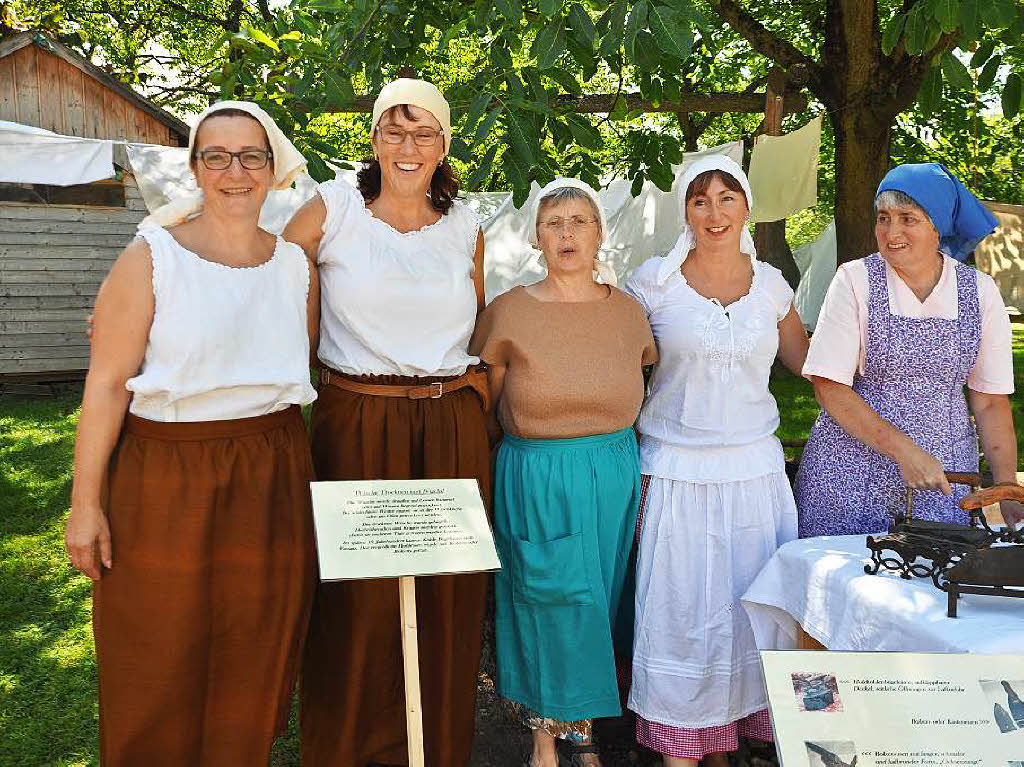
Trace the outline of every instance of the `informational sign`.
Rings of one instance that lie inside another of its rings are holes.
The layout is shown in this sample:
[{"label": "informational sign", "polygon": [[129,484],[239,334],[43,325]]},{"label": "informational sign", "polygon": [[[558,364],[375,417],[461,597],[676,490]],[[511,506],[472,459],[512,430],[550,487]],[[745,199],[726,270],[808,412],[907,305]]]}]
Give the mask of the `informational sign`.
[{"label": "informational sign", "polygon": [[476,480],[469,479],[444,480],[348,481],[312,482],[311,487],[321,581],[489,571],[501,568]]},{"label": "informational sign", "polygon": [[946,767],[1024,767],[1024,655],[1000,656],[949,654],[765,651],[761,654],[781,767],[888,767],[893,766]]}]

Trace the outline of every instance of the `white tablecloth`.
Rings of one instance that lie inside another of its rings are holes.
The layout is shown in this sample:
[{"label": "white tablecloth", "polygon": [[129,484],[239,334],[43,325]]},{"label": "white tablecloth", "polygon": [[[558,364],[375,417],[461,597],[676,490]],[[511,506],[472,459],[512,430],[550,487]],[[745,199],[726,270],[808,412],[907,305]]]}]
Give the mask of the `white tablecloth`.
[{"label": "white tablecloth", "polygon": [[868,576],[862,568],[871,561],[864,535],[811,538],[793,541],[781,546],[742,598],[760,648],[770,648],[781,630],[795,638],[799,626],[832,651],[873,651],[968,652],[985,654],[1024,653],[1024,599],[967,594],[958,602],[958,618],[947,618],[947,594],[935,588],[930,579],[905,580],[890,571]]}]

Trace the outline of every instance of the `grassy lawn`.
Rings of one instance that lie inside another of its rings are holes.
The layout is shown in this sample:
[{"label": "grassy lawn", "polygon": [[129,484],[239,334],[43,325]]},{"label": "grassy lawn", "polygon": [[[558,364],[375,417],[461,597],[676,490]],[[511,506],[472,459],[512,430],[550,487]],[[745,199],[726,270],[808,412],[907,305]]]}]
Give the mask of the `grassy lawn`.
[{"label": "grassy lawn", "polygon": [[[90,582],[67,565],[62,543],[62,525],[69,505],[73,445],[78,403],[77,397],[67,395],[42,399],[23,399],[0,395],[0,734],[0,767],[98,765],[94,665],[90,620]],[[779,436],[785,441],[805,439],[818,411],[810,386],[804,380],[781,373],[771,383],[783,415]],[[278,767],[298,765],[294,713],[289,735],[279,742],[272,764]],[[1024,328],[1014,330],[1014,351],[1017,391],[1024,392]],[[1012,397],[1019,446],[1024,432],[1024,394]]]}]

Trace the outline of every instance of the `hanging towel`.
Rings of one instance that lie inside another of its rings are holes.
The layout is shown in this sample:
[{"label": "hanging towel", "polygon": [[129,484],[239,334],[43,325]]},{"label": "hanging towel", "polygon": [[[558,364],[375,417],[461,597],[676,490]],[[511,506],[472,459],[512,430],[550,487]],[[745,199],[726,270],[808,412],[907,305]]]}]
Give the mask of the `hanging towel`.
[{"label": "hanging towel", "polygon": [[42,129],[0,120],[0,182],[65,186],[85,184],[114,177],[115,173],[113,162],[113,146],[112,141],[64,136]]},{"label": "hanging towel", "polygon": [[801,128],[783,136],[758,136],[752,151],[748,175],[756,203],[752,211],[751,220],[756,223],[782,220],[804,209],[815,205],[817,201],[817,172],[822,120],[820,115]]}]

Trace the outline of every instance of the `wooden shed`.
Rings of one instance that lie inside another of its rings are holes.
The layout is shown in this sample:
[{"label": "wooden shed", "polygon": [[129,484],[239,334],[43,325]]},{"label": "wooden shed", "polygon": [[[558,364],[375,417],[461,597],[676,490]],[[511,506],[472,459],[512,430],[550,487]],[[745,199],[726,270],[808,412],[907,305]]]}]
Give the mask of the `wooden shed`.
[{"label": "wooden shed", "polygon": [[[90,312],[98,287],[115,258],[130,239],[147,210],[126,161],[125,148],[114,145],[115,179],[65,187],[39,184],[0,183],[0,380],[67,380],[83,377],[88,365],[88,346],[84,333],[84,319]],[[0,39],[0,119],[71,136],[186,147],[189,127],[56,40],[31,30]]]}]

